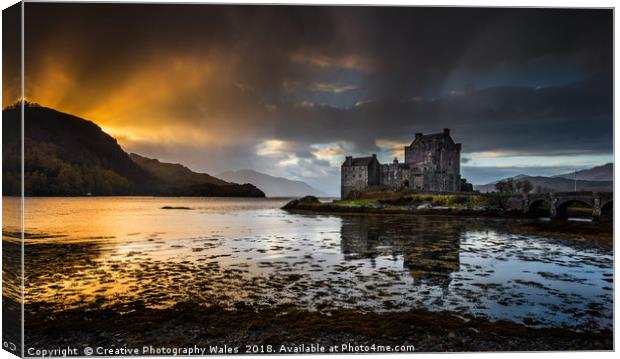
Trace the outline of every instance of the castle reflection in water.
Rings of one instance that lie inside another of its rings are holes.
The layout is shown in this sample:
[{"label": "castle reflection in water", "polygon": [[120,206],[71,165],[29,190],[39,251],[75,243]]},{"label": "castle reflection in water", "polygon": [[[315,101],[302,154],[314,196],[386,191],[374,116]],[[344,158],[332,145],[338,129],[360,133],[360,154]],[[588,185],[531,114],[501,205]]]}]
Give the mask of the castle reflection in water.
[{"label": "castle reflection in water", "polygon": [[402,257],[404,267],[409,270],[416,283],[422,283],[435,286],[446,287],[451,283],[451,274],[459,270],[460,260],[459,255],[460,241],[464,228],[448,219],[431,220],[408,223],[406,217],[389,218],[376,216],[351,216],[343,219],[341,229],[341,249],[345,260],[369,259],[373,267],[376,267],[376,257],[391,256],[395,261]]}]

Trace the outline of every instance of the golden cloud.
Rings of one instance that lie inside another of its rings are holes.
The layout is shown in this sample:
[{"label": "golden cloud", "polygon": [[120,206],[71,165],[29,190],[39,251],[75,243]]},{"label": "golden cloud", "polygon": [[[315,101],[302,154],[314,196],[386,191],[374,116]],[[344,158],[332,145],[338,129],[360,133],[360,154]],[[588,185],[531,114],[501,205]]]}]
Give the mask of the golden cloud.
[{"label": "golden cloud", "polygon": [[260,156],[282,156],[287,154],[290,150],[290,144],[285,141],[274,139],[269,139],[271,140],[266,140],[257,145],[257,149],[256,154]]},{"label": "golden cloud", "polygon": [[241,126],[255,117],[263,116],[271,110],[253,97],[250,90],[232,81],[229,74],[231,61],[204,56],[162,56],[144,61],[127,72],[120,69],[111,79],[98,79],[97,75],[87,76],[80,82],[74,80],[80,77],[75,72],[71,61],[60,56],[50,57],[42,62],[43,67],[29,74],[26,85],[28,97],[37,103],[93,121],[118,140],[121,145],[130,151],[140,143],[210,145],[225,145],[241,141],[244,134],[251,135],[251,128],[241,131],[234,131],[236,126]]},{"label": "golden cloud", "polygon": [[321,92],[338,93],[342,93],[352,91],[359,89],[359,86],[353,85],[349,85],[337,83],[331,83],[319,82],[311,85],[309,88],[310,91]]},{"label": "golden cloud", "polygon": [[390,156],[397,158],[403,156],[404,151],[404,147],[409,146],[411,143],[405,143],[398,141],[391,140],[385,139],[379,139],[375,140],[376,147],[377,146],[382,149],[386,149],[390,151]]}]

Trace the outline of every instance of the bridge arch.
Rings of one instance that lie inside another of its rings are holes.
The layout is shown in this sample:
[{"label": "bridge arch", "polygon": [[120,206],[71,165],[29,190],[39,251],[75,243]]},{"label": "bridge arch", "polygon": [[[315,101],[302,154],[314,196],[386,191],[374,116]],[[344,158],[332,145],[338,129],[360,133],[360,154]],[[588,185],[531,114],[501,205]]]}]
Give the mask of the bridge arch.
[{"label": "bridge arch", "polygon": [[565,218],[569,216],[569,209],[571,206],[578,205],[589,209],[589,213],[580,213],[584,215],[591,218],[594,210],[593,204],[589,201],[575,198],[571,198],[557,204],[555,212],[555,217],[560,218]]},{"label": "bridge arch", "polygon": [[529,203],[527,210],[527,215],[537,217],[549,217],[551,214],[551,204],[549,200],[545,199],[535,199]]},{"label": "bridge arch", "polygon": [[594,221],[613,221],[613,192],[551,192],[549,193],[535,193],[527,195],[521,202],[520,210],[525,214],[534,217],[548,216],[552,218],[563,219],[570,217],[590,218]]}]

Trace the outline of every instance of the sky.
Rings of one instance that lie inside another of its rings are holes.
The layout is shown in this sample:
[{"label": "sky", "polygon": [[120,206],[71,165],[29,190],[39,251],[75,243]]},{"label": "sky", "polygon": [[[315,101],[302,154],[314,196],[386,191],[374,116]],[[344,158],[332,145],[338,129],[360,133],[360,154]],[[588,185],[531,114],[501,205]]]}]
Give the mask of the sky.
[{"label": "sky", "polygon": [[[186,165],[192,169],[216,175],[227,170],[248,169],[304,181],[327,193],[338,194],[340,165],[346,155],[362,156],[376,153],[383,162],[403,157],[403,147],[411,142],[416,132],[431,133],[450,127],[454,141],[462,143],[462,175],[476,185],[519,174],[546,175],[568,172],[613,161],[612,10],[468,8],[265,6],[130,4],[25,4],[25,96],[31,101],[91,120],[114,137],[126,151]],[[3,103],[19,97],[15,89],[5,88]]]}]

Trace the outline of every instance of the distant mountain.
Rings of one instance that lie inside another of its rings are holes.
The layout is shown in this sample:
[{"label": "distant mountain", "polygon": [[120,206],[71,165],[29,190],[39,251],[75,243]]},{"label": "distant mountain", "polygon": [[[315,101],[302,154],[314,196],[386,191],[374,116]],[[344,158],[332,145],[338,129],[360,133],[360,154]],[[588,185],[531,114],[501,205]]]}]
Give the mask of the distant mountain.
[{"label": "distant mountain", "polygon": [[[165,164],[136,155],[133,160],[119,145],[116,140],[101,130],[99,126],[90,121],[51,109],[27,103],[24,108],[24,188],[26,196],[76,196],[89,194],[96,195],[145,195],[238,196],[261,197],[265,194],[252,185],[240,185],[228,183],[208,175],[195,173],[180,165]],[[3,195],[16,195],[20,193],[21,181],[21,112],[20,106],[12,106],[3,110],[2,128],[3,162]]]},{"label": "distant mountain", "polygon": [[[575,180],[559,177],[552,177],[536,176],[518,175],[520,176],[510,177],[514,180],[528,180],[533,185],[534,191],[541,189],[546,192],[550,191],[559,192],[569,192],[575,189]],[[593,181],[577,180],[577,191],[594,191],[609,192],[613,191],[613,181]],[[483,192],[491,192],[496,191],[495,185],[498,181],[487,184],[474,186],[474,189]]]},{"label": "distant mountain", "polygon": [[578,171],[575,173],[570,173],[560,174],[552,177],[558,177],[570,179],[584,180],[589,181],[613,181],[614,170],[613,163],[607,163],[607,164],[589,169]]},{"label": "distant mountain", "polygon": [[307,195],[319,196],[326,196],[326,194],[316,189],[301,181],[287,179],[282,177],[276,177],[252,170],[246,170],[230,171],[219,174],[218,177],[227,181],[239,183],[251,183],[263,191],[269,197],[299,197]]}]

